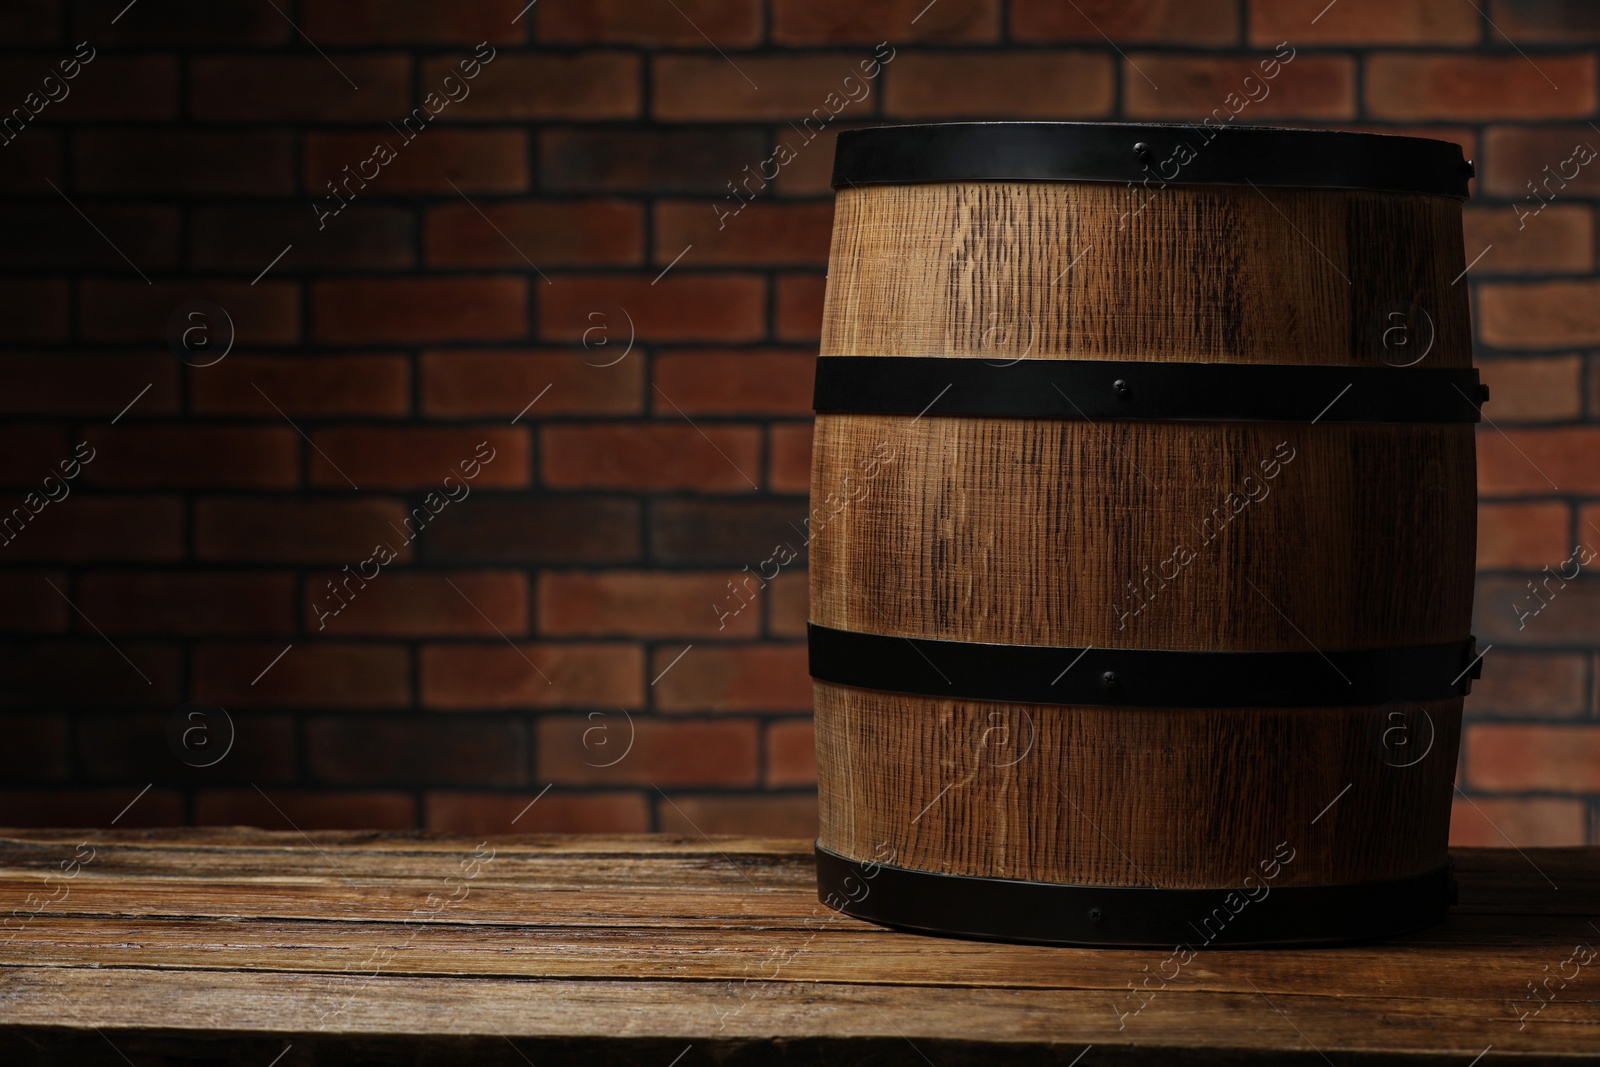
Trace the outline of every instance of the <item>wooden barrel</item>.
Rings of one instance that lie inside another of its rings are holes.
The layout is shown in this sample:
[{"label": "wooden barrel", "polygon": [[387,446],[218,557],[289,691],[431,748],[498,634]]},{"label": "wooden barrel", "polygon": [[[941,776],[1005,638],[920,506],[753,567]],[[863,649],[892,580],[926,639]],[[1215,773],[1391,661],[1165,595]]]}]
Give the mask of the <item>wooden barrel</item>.
[{"label": "wooden barrel", "polygon": [[810,546],[810,638],[820,795],[819,894],[831,907],[887,925],[978,938],[1102,945],[1312,944],[1392,935],[1439,921],[1452,893],[1446,849],[1463,698],[1480,667],[1470,627],[1475,541],[1474,425],[1487,395],[1473,369],[1460,213],[1472,167],[1450,142],[1355,133],[1213,126],[974,122],[842,132],[835,161],[836,209],[817,376]]}]

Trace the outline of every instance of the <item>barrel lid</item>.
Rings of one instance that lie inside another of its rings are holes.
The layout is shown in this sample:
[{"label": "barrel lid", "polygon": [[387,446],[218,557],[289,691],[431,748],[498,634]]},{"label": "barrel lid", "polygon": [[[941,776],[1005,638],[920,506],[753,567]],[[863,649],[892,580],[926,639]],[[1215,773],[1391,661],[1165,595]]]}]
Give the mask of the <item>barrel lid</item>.
[{"label": "barrel lid", "polygon": [[886,126],[841,132],[837,139],[832,184],[836,188],[848,185],[1007,180],[1139,183],[1151,186],[1205,184],[1357,189],[1438,195],[1466,199],[1473,168],[1454,142],[1397,135],[1323,130],[1171,123],[964,122]]}]

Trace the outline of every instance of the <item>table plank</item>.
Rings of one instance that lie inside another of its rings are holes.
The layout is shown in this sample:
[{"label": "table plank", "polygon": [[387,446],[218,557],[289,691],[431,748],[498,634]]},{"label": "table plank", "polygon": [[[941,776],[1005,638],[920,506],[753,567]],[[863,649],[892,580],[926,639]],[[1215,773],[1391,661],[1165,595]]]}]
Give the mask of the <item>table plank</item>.
[{"label": "table plank", "polygon": [[1123,1020],[1100,991],[920,987],[911,997],[886,989],[839,983],[787,983],[762,995],[742,994],[731,982],[456,979],[423,976],[323,977],[315,982],[275,972],[103,970],[19,967],[4,970],[6,1014],[10,1024],[97,1026],[115,1036],[119,1030],[168,1029],[206,1034],[237,1032],[409,1036],[446,1040],[464,1035],[502,1034],[514,1038],[621,1036],[664,1038],[703,1045],[726,1038],[770,1040],[809,1038],[901,1037],[931,1054],[943,1044],[970,1041],[982,1033],[1000,1049],[1052,1043],[1138,1049],[1208,1049],[1218,1052],[1425,1052],[1471,1058],[1490,1044],[1501,1057],[1514,1052],[1594,1056],[1600,1034],[1591,1011],[1553,1005],[1523,1031],[1501,1001],[1355,998],[1308,992],[1272,995],[1199,991],[1155,998],[1141,1015]]},{"label": "table plank", "polygon": [[[41,916],[29,923],[26,942],[0,942],[0,966],[194,968],[341,975],[377,972],[393,975],[722,980],[754,983],[830,981],[874,985],[1123,991],[1168,956],[1166,950],[1113,951],[940,940],[932,952],[926,940],[841,919],[806,930],[514,927],[442,922],[423,926],[266,920],[142,920]],[[1442,931],[1387,944],[1292,950],[1210,950],[1201,952],[1175,985],[1185,991],[1293,993],[1311,983],[1331,995],[1426,999],[1434,976],[1460,964],[1462,940],[1474,942],[1477,966],[1454,975],[1452,996],[1490,1000],[1515,988],[1511,976],[1542,977],[1550,944],[1584,940],[1570,919],[1541,919],[1517,936],[1508,936],[1488,917],[1453,918]],[[1600,1001],[1600,982],[1572,985],[1559,999],[1588,1005]]]}]

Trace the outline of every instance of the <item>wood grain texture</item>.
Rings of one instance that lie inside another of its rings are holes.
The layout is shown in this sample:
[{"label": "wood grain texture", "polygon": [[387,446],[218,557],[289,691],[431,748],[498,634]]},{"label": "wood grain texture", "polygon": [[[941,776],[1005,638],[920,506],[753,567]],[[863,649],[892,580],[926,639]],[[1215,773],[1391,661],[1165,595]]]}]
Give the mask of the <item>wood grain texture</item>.
[{"label": "wood grain texture", "polygon": [[[811,621],[831,627],[913,637],[1037,645],[1184,650],[1343,650],[1463,641],[1469,634],[1475,542],[1475,458],[1472,426],[1047,420],[826,414],[816,418],[812,484]],[[1352,191],[1190,187],[1143,191],[1089,182],[949,183],[845,189],[838,194],[821,353],[990,359],[1112,359],[1373,366],[1403,362],[1426,345],[1425,368],[1470,366],[1470,325],[1461,272],[1460,204],[1447,198]],[[1421,873],[1444,862],[1461,700],[1429,702],[1433,750],[1409,768],[1371,743],[1387,709],[1342,706],[1251,710],[1054,708],[952,701],[815,684],[822,846],[867,861],[888,841],[900,866],[1083,884],[1232,885],[1283,840],[1308,839],[1295,884],[1353,881]],[[981,773],[996,720],[1013,724],[1030,715],[1036,743],[1021,763]],[[1412,349],[1385,340],[1393,309],[1404,309]],[[1352,787],[1326,825],[1309,820],[1346,785]],[[1343,683],[1329,668],[1330,699]]]},{"label": "wood grain texture", "polygon": [[1354,191],[1206,186],[1143,191],[1101,183],[1049,182],[947,183],[904,186],[870,186],[838,192],[821,342],[821,354],[1129,359],[1381,365],[1382,310],[1395,303],[1415,303],[1432,317],[1438,335],[1426,366],[1470,366],[1470,326],[1466,291],[1452,283],[1464,266],[1459,201],[1439,197]]},{"label": "wood grain texture", "polygon": [[[0,901],[27,914],[0,937],[0,1060],[8,1064],[231,1061],[265,1064],[290,1044],[279,1067],[344,1062],[639,1063],[722,1063],[982,1063],[1068,1064],[1092,1042],[1084,1063],[1323,1063],[1315,1049],[1341,1063],[1465,1063],[1492,1043],[1495,1057],[1523,1063],[1577,1063],[1593,1053],[1600,1016],[1600,981],[1588,968],[1520,1029],[1518,1015],[1533,1008],[1524,985],[1557,969],[1576,943],[1600,944],[1600,860],[1594,850],[1460,851],[1463,903],[1441,927],[1387,944],[1312,950],[1205,950],[1138,1013],[1128,986],[1156,970],[1167,951],[1115,951],[976,943],[889,932],[835,914],[817,903],[808,842],[745,839],[489,838],[493,853],[458,902],[423,920],[410,913],[478,848],[483,838],[232,831],[14,831],[0,835]],[[26,896],[50,895],[44,879],[84,841],[95,850],[60,898],[35,911]]]},{"label": "wood grain texture", "polygon": [[927,700],[819,682],[816,686],[818,760],[837,787],[822,791],[823,846],[867,857],[893,851],[895,866],[1040,881],[1158,887],[1237,886],[1284,841],[1296,852],[1274,884],[1315,885],[1425,873],[1444,864],[1461,699],[1424,704],[1436,730],[1433,750],[1412,767],[1394,766],[1379,759],[1385,712],[1368,707],[1179,709],[1060,706]]}]

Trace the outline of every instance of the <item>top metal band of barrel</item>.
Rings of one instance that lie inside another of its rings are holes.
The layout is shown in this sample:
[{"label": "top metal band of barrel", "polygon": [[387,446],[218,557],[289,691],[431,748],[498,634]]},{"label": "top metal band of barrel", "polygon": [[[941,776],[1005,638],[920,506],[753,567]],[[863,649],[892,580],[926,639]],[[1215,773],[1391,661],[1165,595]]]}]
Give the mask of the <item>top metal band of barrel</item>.
[{"label": "top metal band of barrel", "polygon": [[908,184],[947,181],[1085,181],[1135,184],[1152,189],[1171,184],[1352,189],[1437,195],[1466,200],[1472,169],[1456,143],[1431,139],[1355,132],[1212,125],[1101,123],[1001,122],[900,125],[841,132],[838,137],[832,183],[835,188],[871,184]]},{"label": "top metal band of barrel", "polygon": [[1002,363],[962,357],[821,356],[817,362],[813,408],[818,412],[1117,420],[1397,423],[1469,423],[1479,421],[1483,392],[1476,369],[1434,369],[1313,365],[1167,362],[1030,358]]}]

